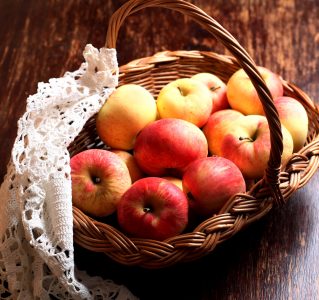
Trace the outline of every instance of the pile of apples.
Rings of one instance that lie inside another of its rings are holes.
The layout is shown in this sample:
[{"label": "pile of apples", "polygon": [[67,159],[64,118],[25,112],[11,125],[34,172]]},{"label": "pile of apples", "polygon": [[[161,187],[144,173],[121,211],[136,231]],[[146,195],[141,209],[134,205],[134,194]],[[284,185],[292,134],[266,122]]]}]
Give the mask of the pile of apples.
[{"label": "pile of apples", "polygon": [[[142,86],[134,84],[125,84],[116,89],[98,113],[96,119],[96,129],[100,139],[110,148],[84,150],[71,158],[72,196],[73,205],[94,217],[116,216],[117,225],[130,236],[134,237],[164,240],[184,232],[195,215],[203,219],[216,214],[234,194],[245,192],[249,182],[257,180],[263,176],[270,154],[270,130],[260,101],[255,88],[243,69],[240,69],[225,83],[212,73],[199,73],[190,78],[183,78],[172,81],[163,87],[156,99]],[[258,66],[259,71],[271,93],[282,125],[283,143],[282,163],[284,164],[292,153],[299,151],[306,141],[308,129],[308,116],[302,104],[293,98],[283,95],[283,86],[280,76],[264,67]]]}]

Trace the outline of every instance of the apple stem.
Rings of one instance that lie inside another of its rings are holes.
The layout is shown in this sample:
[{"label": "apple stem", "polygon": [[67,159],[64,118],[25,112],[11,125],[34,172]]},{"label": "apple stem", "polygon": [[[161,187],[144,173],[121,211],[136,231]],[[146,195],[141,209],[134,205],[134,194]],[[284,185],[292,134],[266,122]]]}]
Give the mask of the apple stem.
[{"label": "apple stem", "polygon": [[192,201],[196,200],[194,198],[194,197],[191,192],[187,192],[187,198]]},{"label": "apple stem", "polygon": [[209,89],[213,92],[221,88],[220,86],[214,87],[216,86],[212,87]]},{"label": "apple stem", "polygon": [[240,142],[241,141],[246,140],[251,142],[255,141],[251,138],[249,137],[239,137]]},{"label": "apple stem", "polygon": [[177,87],[181,95],[184,96],[184,95],[180,87]]},{"label": "apple stem", "polygon": [[147,207],[144,207],[143,210],[146,214],[147,213],[151,212],[151,208]]},{"label": "apple stem", "polygon": [[96,176],[94,176],[93,175],[92,180],[94,184],[99,184],[101,182],[101,178]]}]

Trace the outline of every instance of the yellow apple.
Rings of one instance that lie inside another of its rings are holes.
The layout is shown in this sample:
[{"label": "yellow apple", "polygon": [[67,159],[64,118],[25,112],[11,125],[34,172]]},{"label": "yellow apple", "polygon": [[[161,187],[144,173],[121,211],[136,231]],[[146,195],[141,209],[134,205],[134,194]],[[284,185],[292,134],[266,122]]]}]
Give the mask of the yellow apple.
[{"label": "yellow apple", "polygon": [[189,78],[183,78],[172,81],[162,88],[157,98],[157,106],[160,118],[175,118],[184,120],[194,124],[199,127],[201,127],[207,122],[212,110],[212,103],[210,89],[201,82],[197,80]]},{"label": "yellow apple", "polygon": [[[228,101],[230,105],[233,109],[241,112],[246,115],[263,115],[264,113],[263,107],[256,90],[250,79],[246,73],[243,69],[240,69],[232,75],[227,83],[227,95]],[[283,96],[283,87],[282,82],[280,76],[274,73],[267,68],[259,66],[257,66],[257,70],[259,71],[267,86],[271,94],[273,99],[278,97]]]},{"label": "yellow apple", "polygon": [[118,155],[125,163],[129,171],[131,177],[132,183],[144,177],[145,175],[142,171],[137,164],[135,159],[133,155],[127,151],[123,150],[114,149],[110,150],[110,151]]},{"label": "yellow apple", "polygon": [[151,93],[141,86],[134,84],[127,84],[117,88],[105,103],[97,114],[96,123],[97,132],[101,140],[107,145],[114,149],[129,150],[133,149],[137,134],[148,124],[156,120],[157,114],[157,109],[155,100]]},{"label": "yellow apple", "polygon": [[162,178],[166,179],[177,186],[178,187],[183,191],[182,179],[175,177],[167,176],[166,176],[162,177]]},{"label": "yellow apple", "polygon": [[302,148],[306,141],[308,130],[308,116],[306,111],[303,105],[295,99],[287,96],[285,96],[274,99],[274,104],[277,109],[281,123],[286,127],[292,136],[294,144],[294,152],[298,152]]}]

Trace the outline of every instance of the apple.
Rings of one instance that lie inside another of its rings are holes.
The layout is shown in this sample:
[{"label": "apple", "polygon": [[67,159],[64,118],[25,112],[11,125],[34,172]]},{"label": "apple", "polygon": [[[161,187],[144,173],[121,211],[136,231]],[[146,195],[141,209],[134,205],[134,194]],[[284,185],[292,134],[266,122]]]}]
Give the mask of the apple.
[{"label": "apple", "polygon": [[199,159],[191,163],[186,170],[183,176],[182,182],[184,191],[189,199],[189,209],[194,211],[201,216],[209,216],[219,212],[230,197],[238,193],[244,193],[246,190],[246,186],[244,178],[238,167],[231,161],[225,158],[217,156],[212,156],[205,158]]},{"label": "apple", "polygon": [[146,174],[159,177],[166,176],[180,177],[189,163],[196,159],[200,158],[207,157],[208,153],[208,147],[206,138],[201,129],[189,122],[181,119],[168,118],[155,121],[145,127],[136,138],[136,141],[133,154],[139,166]]},{"label": "apple", "polygon": [[231,109],[224,109],[226,110],[221,110],[214,113],[210,116],[207,122],[203,128],[203,133],[204,133],[208,143],[209,153],[221,156],[221,145],[222,137],[230,124],[239,117],[244,116],[243,114],[235,110]]},{"label": "apple", "polygon": [[114,149],[129,150],[133,149],[136,137],[142,128],[157,118],[157,109],[155,100],[151,93],[141,86],[134,84],[127,84],[119,87],[113,92],[97,114],[96,121],[96,126],[97,132],[101,140],[107,145]]},{"label": "apple", "polygon": [[194,124],[199,127],[201,127],[206,123],[209,116],[211,114],[212,108],[211,94],[207,86],[197,80],[189,78],[181,78],[171,82],[162,88],[157,98],[157,107],[160,118],[176,118],[185,120]]},{"label": "apple", "polygon": [[185,229],[188,222],[188,201],[185,194],[174,184],[165,179],[156,177],[146,177],[135,182],[124,194],[121,198],[118,204],[117,213],[118,223],[123,230],[135,237],[159,240],[164,240],[179,234]]},{"label": "apple", "polygon": [[169,181],[174,184],[178,187],[183,191],[183,189],[182,180],[180,178],[169,176],[163,176],[165,177],[161,177]]},{"label": "apple", "polygon": [[125,163],[129,171],[131,177],[132,183],[144,177],[145,175],[139,167],[133,155],[127,151],[124,150],[112,149],[110,151],[118,155]]},{"label": "apple", "polygon": [[[225,130],[221,143],[221,156],[234,162],[239,168],[246,179],[258,179],[262,177],[267,166],[270,154],[271,147],[270,138],[270,131],[266,117],[258,115],[249,115],[240,117],[233,121]],[[282,125],[281,127],[283,138],[283,142],[282,165],[284,165],[293,152],[293,140],[291,135],[287,129]]]},{"label": "apple", "polygon": [[308,132],[308,116],[306,111],[304,107],[300,102],[293,98],[288,96],[278,97],[278,98],[274,99],[274,104],[277,109],[281,123],[286,127],[292,136],[294,144],[294,152],[298,152],[303,146],[305,144]]},{"label": "apple", "polygon": [[[256,90],[250,79],[246,73],[243,69],[239,69],[230,77],[226,85],[227,89],[227,95],[228,101],[232,109],[239,111],[246,115],[263,115],[264,113],[263,107]],[[265,82],[271,94],[273,99],[283,96],[283,85],[280,76],[267,68],[261,66],[257,66],[257,70],[259,71],[261,76]]]},{"label": "apple", "polygon": [[70,160],[72,187],[72,197],[73,205],[92,216],[101,217],[107,216],[112,214],[116,211],[117,204],[121,197],[131,185],[131,179],[128,168],[121,158],[115,154],[107,150],[97,149],[89,149],[81,152],[72,157]]},{"label": "apple", "polygon": [[209,89],[211,94],[212,104],[212,113],[216,112],[217,111],[226,109],[230,108],[227,97],[226,86],[226,84],[217,76],[213,74],[203,72],[205,73],[198,73],[191,77],[193,79],[198,80],[205,84]]}]

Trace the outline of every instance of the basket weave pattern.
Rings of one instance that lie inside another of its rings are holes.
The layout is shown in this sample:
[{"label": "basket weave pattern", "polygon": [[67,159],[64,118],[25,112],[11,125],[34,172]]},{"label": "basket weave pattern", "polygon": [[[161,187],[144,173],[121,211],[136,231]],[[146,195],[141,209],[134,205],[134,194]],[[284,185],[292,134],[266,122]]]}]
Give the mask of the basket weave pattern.
[{"label": "basket weave pattern", "polygon": [[[309,130],[306,144],[299,152],[292,155],[285,167],[281,167],[282,137],[280,127],[280,122],[269,92],[256,68],[255,64],[246,52],[231,35],[214,20],[194,5],[180,0],[150,0],[146,1],[132,0],[124,4],[111,18],[107,36],[107,47],[115,48],[118,31],[124,20],[129,15],[147,7],[164,7],[176,10],[187,15],[203,26],[227,48],[233,56],[222,55],[211,52],[197,51],[164,51],[149,57],[137,59],[125,65],[120,67],[119,85],[130,83],[138,84],[149,90],[156,98],[162,87],[175,79],[189,77],[201,72],[211,72],[218,76],[226,83],[233,73],[240,68],[244,68],[259,94],[271,132],[271,152],[267,169],[264,178],[254,184],[246,193],[234,195],[222,209],[219,213],[207,219],[190,232],[186,233],[161,241],[128,237],[118,229],[108,224],[92,219],[77,208],[73,206],[74,226],[74,239],[76,243],[93,252],[103,252],[115,261],[125,265],[136,265],[148,268],[161,268],[181,262],[192,261],[208,254],[220,243],[228,239],[244,227],[264,216],[275,204],[284,204],[295,191],[305,185],[317,170],[319,165],[319,112],[317,107],[314,103],[304,92],[294,85],[283,80],[284,94],[295,98],[305,107],[309,120]],[[87,122],[82,131],[69,148],[71,156],[86,149],[93,148],[102,148],[106,146],[99,140],[95,127],[95,116]]]}]

